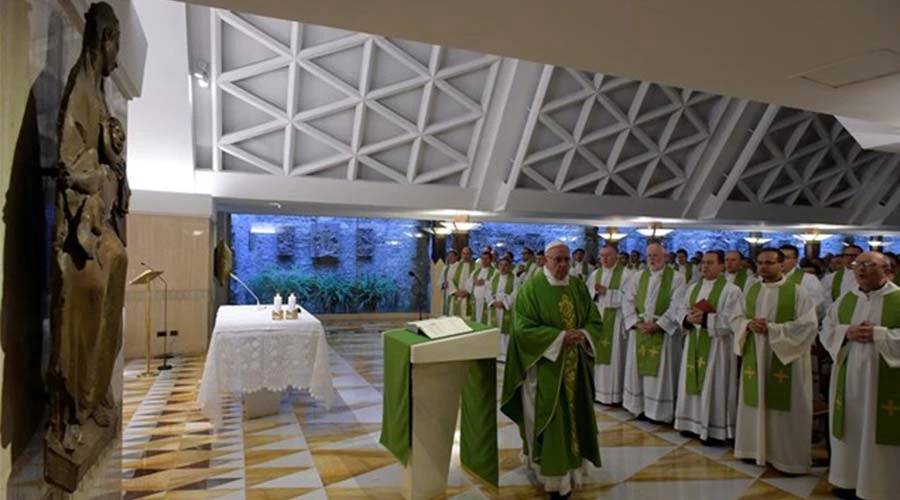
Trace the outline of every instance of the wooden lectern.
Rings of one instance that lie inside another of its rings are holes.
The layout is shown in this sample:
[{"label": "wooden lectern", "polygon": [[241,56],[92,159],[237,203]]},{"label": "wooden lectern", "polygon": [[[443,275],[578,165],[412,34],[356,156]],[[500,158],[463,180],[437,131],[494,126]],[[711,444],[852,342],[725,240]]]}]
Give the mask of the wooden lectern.
[{"label": "wooden lectern", "polygon": [[152,283],[158,277],[163,274],[163,271],[157,270],[150,270],[148,269],[129,282],[129,285],[146,285],[145,319],[146,337],[145,355],[146,363],[145,371],[138,377],[154,377],[159,373],[151,371],[150,361],[151,357],[151,341],[152,337],[151,318],[151,305]]}]

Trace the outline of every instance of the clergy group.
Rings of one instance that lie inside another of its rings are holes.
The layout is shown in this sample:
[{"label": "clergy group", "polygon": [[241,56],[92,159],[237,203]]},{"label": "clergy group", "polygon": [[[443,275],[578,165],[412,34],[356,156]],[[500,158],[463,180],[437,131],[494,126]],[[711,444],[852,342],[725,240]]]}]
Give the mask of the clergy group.
[{"label": "clergy group", "polygon": [[450,252],[439,284],[444,294],[443,313],[497,326],[503,334],[501,360],[505,361],[501,410],[520,427],[525,461],[551,498],[565,498],[582,483],[590,465],[601,467],[593,402],[622,407],[639,419],[668,425],[711,446],[733,445],[735,457],[759,466],[770,466],[787,475],[807,474],[811,468],[813,413],[812,348],[818,338],[834,362],[829,389],[830,482],[839,498],[894,499],[900,489],[900,293],[893,257],[850,245],[829,263],[830,273],[820,279],[798,260],[800,249],[789,245],[759,250],[752,262],[736,251],[700,251],[689,259],[686,249],[670,253],[657,241],[647,245],[644,262],[638,252],[620,253],[612,246],[602,247],[596,260],[586,258],[585,251],[556,240],[537,253],[525,247],[518,265],[510,252],[500,258],[487,246],[475,260],[470,248]]}]

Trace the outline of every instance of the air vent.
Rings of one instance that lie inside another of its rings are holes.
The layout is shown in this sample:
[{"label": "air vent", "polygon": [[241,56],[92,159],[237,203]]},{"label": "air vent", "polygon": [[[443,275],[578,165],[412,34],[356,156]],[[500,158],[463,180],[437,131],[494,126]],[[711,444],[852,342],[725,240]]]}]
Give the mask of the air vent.
[{"label": "air vent", "polygon": [[868,53],[823,66],[795,76],[835,89],[866,82],[900,73],[900,54],[890,49],[879,49]]}]

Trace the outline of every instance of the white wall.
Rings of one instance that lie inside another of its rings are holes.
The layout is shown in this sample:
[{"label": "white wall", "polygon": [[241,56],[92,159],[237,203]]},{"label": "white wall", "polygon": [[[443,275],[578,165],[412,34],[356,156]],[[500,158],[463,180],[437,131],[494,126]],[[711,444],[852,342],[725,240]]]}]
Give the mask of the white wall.
[{"label": "white wall", "polygon": [[141,97],[130,102],[128,117],[128,174],[131,187],[136,190],[181,192],[194,192],[194,167],[192,125],[192,107],[189,94],[190,76],[187,45],[186,4],[169,0],[141,0],[133,2],[148,42],[147,58]]}]

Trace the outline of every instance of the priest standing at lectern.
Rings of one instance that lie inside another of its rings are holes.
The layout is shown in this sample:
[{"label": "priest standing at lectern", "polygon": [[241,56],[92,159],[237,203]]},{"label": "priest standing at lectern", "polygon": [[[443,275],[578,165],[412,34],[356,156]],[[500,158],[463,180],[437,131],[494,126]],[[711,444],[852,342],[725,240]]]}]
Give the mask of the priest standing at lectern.
[{"label": "priest standing at lectern", "polygon": [[582,281],[568,276],[570,260],[569,248],[562,241],[555,241],[546,246],[546,266],[519,289],[514,308],[514,320],[505,367],[501,411],[517,424],[523,441],[526,464],[536,475],[551,498],[567,498],[572,490],[582,484],[589,462],[598,467],[601,463],[597,438],[597,428],[594,406],[594,369],[595,347],[599,342],[602,330],[601,317]]}]

